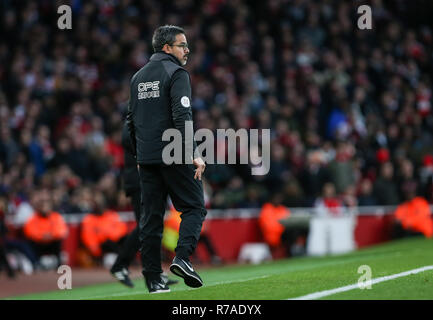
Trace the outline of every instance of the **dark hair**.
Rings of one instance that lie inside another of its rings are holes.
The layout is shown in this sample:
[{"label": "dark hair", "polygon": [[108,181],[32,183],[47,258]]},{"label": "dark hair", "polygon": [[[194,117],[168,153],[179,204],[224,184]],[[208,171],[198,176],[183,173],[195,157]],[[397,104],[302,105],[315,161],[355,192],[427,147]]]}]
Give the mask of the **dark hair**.
[{"label": "dark hair", "polygon": [[181,34],[185,34],[185,32],[183,28],[177,26],[171,25],[164,25],[166,26],[161,26],[156,29],[153,35],[152,40],[152,45],[154,49],[155,52],[162,51],[163,46],[166,44],[172,45],[175,41],[175,39],[176,35]]}]

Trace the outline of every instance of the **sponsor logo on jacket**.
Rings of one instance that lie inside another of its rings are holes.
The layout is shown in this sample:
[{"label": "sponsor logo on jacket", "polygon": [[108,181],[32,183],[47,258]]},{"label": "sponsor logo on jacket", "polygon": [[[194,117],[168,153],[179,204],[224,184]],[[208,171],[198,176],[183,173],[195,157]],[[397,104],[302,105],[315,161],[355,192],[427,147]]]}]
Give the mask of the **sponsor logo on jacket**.
[{"label": "sponsor logo on jacket", "polygon": [[152,82],[142,82],[138,84],[138,99],[141,100],[141,99],[156,98],[160,97],[160,93],[159,86],[160,81],[154,81]]}]

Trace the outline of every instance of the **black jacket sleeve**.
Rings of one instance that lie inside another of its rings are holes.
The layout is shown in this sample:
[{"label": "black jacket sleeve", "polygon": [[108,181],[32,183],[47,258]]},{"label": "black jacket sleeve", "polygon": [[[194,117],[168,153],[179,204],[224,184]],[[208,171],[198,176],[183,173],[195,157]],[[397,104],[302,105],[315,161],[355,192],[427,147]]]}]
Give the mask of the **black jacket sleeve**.
[{"label": "black jacket sleeve", "polygon": [[[192,126],[186,128],[185,121],[193,122],[191,103],[191,92],[190,77],[186,70],[182,69],[178,69],[172,76],[171,81],[170,93],[172,116],[175,128],[181,132],[182,136],[182,142],[184,149],[187,154],[188,159],[193,156],[197,146],[193,138],[193,134],[194,134]],[[187,131],[185,130],[192,130],[188,133],[192,140],[192,145],[187,147],[185,138]]]},{"label": "black jacket sleeve", "polygon": [[131,105],[130,101],[129,100],[126,118],[126,122],[129,135],[132,149],[132,154],[135,158],[137,156],[136,145],[136,141],[135,130]]}]

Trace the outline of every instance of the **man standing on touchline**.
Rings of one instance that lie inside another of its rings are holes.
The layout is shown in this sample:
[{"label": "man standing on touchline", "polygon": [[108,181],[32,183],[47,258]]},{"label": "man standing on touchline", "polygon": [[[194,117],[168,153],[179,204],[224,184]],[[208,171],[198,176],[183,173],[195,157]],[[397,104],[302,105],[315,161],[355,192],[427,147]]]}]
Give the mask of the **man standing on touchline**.
[{"label": "man standing on touchline", "polygon": [[[139,236],[139,224],[141,213],[141,200],[140,181],[137,168],[136,160],[133,155],[132,147],[127,126],[126,121],[122,128],[122,144],[124,151],[124,155],[125,165],[123,173],[123,188],[127,197],[131,198],[131,201],[137,225],[127,237],[122,246],[114,263],[110,269],[110,273],[121,283],[128,287],[133,288],[134,284],[129,276],[129,267],[133,261],[140,247]],[[161,274],[161,278],[166,282],[167,286],[178,283],[178,280],[169,279],[165,273]]]},{"label": "man standing on touchline", "polygon": [[[185,132],[193,129],[186,125],[186,121],[192,121],[190,76],[183,67],[186,63],[190,52],[184,30],[179,27],[166,25],[156,29],[153,35],[152,44],[155,52],[151,57],[149,62],[132,77],[130,89],[130,100],[127,117],[128,127],[139,170],[141,190],[141,197],[143,205],[139,226],[140,249],[143,266],[143,273],[149,293],[166,292],[170,291],[161,277],[161,244],[163,229],[163,221],[168,194],[176,210],[182,212],[178,243],[175,250],[176,254],[170,267],[174,274],[183,278],[186,285],[193,287],[202,287],[203,282],[190,263],[189,258],[196,248],[203,222],[207,213],[204,204],[203,187],[201,177],[205,169],[205,162],[199,157],[192,157],[197,145],[188,146],[186,134],[193,136],[193,132]],[[162,155],[164,147],[170,142],[162,140],[163,133],[169,129],[177,129],[182,137],[182,150],[186,156],[182,159],[192,159],[191,163],[165,165]]]}]

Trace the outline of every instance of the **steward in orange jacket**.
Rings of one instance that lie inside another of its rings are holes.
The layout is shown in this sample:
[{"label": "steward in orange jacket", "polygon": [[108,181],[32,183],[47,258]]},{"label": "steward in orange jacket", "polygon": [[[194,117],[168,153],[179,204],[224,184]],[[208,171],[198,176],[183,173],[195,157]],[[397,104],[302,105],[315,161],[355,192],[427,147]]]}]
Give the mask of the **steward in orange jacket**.
[{"label": "steward in orange jacket", "polygon": [[403,229],[410,231],[420,232],[425,236],[429,238],[433,236],[433,223],[430,212],[430,208],[428,202],[424,198],[420,197],[416,197],[398,206],[394,214],[397,221],[400,222]]},{"label": "steward in orange jacket", "polygon": [[[171,206],[169,215],[168,215],[164,221],[164,226],[165,228],[169,228],[177,232],[179,232],[181,220],[181,213],[175,210],[176,209],[172,206]],[[207,224],[204,220],[202,227],[200,235],[204,234],[207,228]]]},{"label": "steward in orange jacket", "polygon": [[290,216],[290,211],[285,206],[269,203],[265,203],[262,208],[259,218],[258,222],[265,240],[271,247],[275,247],[281,245],[281,237],[285,229],[285,227],[278,221]]},{"label": "steward in orange jacket", "polygon": [[114,211],[107,210],[99,215],[90,213],[83,219],[82,224],[81,238],[83,243],[93,256],[98,257],[103,253],[102,245],[107,242],[116,243],[128,234],[127,225],[120,218],[119,214]]},{"label": "steward in orange jacket", "polygon": [[171,206],[169,215],[167,217],[164,222],[164,226],[173,230],[179,232],[180,225],[181,221],[181,216],[180,218],[181,213],[175,210],[173,206],[172,208]]},{"label": "steward in orange jacket", "polygon": [[44,244],[64,239],[67,235],[68,231],[67,226],[62,216],[57,212],[50,212],[46,214],[35,212],[24,225],[23,231],[26,237],[34,242],[40,243]]},{"label": "steward in orange jacket", "polygon": [[[164,230],[162,243],[165,248],[173,252],[177,244],[181,220],[181,213],[176,210],[172,205],[169,214],[164,221]],[[207,234],[207,223],[206,219],[203,223],[198,243],[203,243],[207,250],[210,256],[211,263],[216,264],[222,263],[221,257],[217,254],[213,244]]]},{"label": "steward in orange jacket", "polygon": [[[62,240],[66,238],[68,231],[67,226],[63,218],[59,213],[50,211],[45,211],[43,207],[47,208],[49,206],[44,204],[40,207],[42,210],[37,211],[28,219],[23,228],[23,233],[30,242],[30,244],[37,258],[36,264],[43,268],[47,268],[47,265],[42,265],[40,259],[44,255],[56,255],[57,265],[58,266],[62,265],[61,256],[61,252]],[[40,194],[41,199],[45,199],[46,195],[44,195],[45,191],[40,192],[37,196],[38,198]],[[38,208],[39,202],[36,207]]]}]

